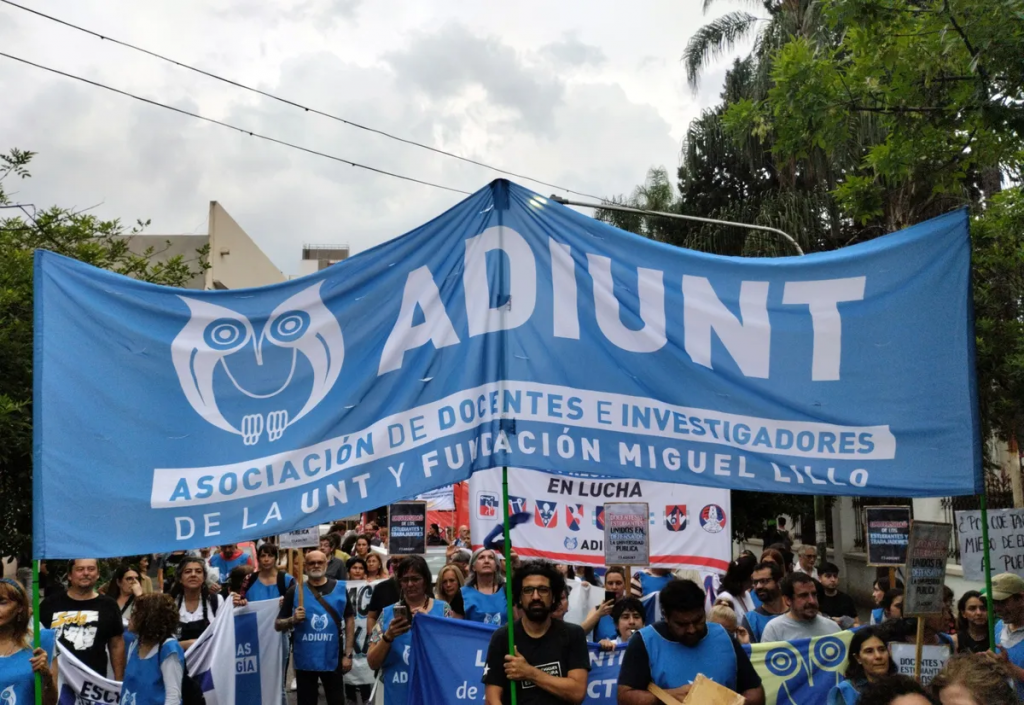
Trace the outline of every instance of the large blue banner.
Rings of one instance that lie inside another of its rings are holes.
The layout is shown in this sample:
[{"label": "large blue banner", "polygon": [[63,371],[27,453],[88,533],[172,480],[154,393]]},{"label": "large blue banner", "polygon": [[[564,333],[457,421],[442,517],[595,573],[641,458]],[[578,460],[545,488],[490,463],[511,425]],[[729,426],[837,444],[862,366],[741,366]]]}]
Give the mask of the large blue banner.
[{"label": "large blue banner", "polygon": [[[980,460],[974,380],[967,218],[963,210],[874,241],[803,258],[741,259],[694,253],[617,230],[505,181],[496,181],[423,227],[308,277],[250,291],[188,291],[145,284],[42,251],[36,258],[34,542],[37,557],[101,556],[175,550],[281,533],[387,504],[501,465],[771,492],[903,496],[972,494],[979,490]],[[709,513],[689,529],[715,531],[722,517]],[[132,531],[108,531],[111,512]]]}]

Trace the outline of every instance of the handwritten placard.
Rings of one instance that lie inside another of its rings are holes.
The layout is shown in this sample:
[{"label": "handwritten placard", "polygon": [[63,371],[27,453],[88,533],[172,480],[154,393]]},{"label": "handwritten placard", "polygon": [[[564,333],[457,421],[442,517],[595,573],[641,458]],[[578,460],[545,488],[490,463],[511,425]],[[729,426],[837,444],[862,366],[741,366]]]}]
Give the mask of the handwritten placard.
[{"label": "handwritten placard", "polygon": [[[1024,509],[999,509],[988,511],[989,529],[989,547],[993,574],[1010,572],[1024,577]],[[955,515],[963,570],[965,580],[984,581],[984,568],[983,561],[984,547],[981,514],[979,510],[957,511]]]}]

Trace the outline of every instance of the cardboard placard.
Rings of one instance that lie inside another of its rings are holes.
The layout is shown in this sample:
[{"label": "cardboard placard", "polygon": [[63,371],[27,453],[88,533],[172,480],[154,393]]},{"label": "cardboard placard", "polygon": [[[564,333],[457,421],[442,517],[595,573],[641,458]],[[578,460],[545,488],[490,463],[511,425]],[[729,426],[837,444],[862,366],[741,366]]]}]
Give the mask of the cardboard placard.
[{"label": "cardboard placard", "polygon": [[911,525],[906,568],[906,586],[903,613],[904,617],[941,614],[944,608],[943,590],[952,525],[944,523],[912,521]]},{"label": "cardboard placard", "polygon": [[[993,574],[1008,572],[1024,577],[1024,509],[988,509],[989,530],[988,535]],[[983,563],[984,547],[980,509],[955,512],[964,579],[983,582],[985,576]]]},{"label": "cardboard placard", "polygon": [[867,555],[867,565],[874,567],[902,567],[906,562],[911,520],[911,506],[875,506],[864,508],[864,521]]},{"label": "cardboard placard", "polygon": [[[922,654],[920,674],[920,682],[922,686],[927,686],[935,675],[939,672],[951,656],[951,648],[944,645],[927,645],[922,647]],[[889,648],[892,660],[900,674],[914,677],[916,660],[916,645],[907,643],[891,642]]]},{"label": "cardboard placard", "polygon": [[650,554],[649,537],[650,521],[649,504],[643,503],[612,502],[604,504],[604,545],[606,565],[647,566],[650,562]]},{"label": "cardboard placard", "polygon": [[391,555],[405,555],[424,554],[426,550],[427,503],[423,501],[407,501],[395,503],[389,506],[389,533],[388,550]]},{"label": "cardboard placard", "polygon": [[280,535],[279,540],[280,540],[279,547],[283,549],[293,549],[318,548],[320,539],[319,526],[316,526],[286,533]]}]

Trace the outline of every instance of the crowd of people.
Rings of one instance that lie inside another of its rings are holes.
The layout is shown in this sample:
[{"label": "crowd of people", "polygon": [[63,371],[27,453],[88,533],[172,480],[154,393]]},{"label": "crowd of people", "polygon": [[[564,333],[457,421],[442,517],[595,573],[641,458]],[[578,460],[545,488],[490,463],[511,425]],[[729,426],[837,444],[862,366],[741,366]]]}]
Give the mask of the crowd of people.
[{"label": "crowd of people", "polygon": [[[586,695],[590,640],[606,651],[625,647],[618,679],[618,702],[627,705],[658,703],[652,684],[682,702],[698,672],[739,693],[749,705],[764,704],[764,688],[742,645],[822,636],[853,628],[844,680],[829,693],[829,705],[1000,705],[1020,702],[1024,680],[1024,580],[1013,574],[995,576],[991,596],[967,591],[954,606],[952,591],[946,590],[945,613],[923,619],[925,645],[946,646],[954,655],[926,689],[897,673],[890,644],[915,642],[918,620],[903,618],[903,584],[881,575],[872,587],[876,606],[863,626],[851,596],[839,590],[839,568],[819,562],[813,545],[796,550],[777,542],[757,557],[747,551],[730,563],[709,605],[707,587],[664,567],[632,571],[613,565],[601,570],[511,557],[514,624],[509,625],[503,554],[489,547],[473,547],[467,527],[461,527],[445,550],[445,565],[434,575],[421,555],[387,559],[387,530],[371,524],[360,527],[335,526],[304,557],[303,600],[297,600],[298,585],[274,539],[259,541],[254,553],[237,545],[127,559],[106,573],[97,559],[69,560],[64,588],[53,580],[39,609],[44,641],[40,650],[30,647],[28,586],[11,579],[0,580],[0,682],[21,702],[33,702],[34,673],[42,674],[44,704],[57,703],[53,641],[94,671],[123,682],[122,690],[135,704],[181,705],[195,684],[186,673],[184,653],[223,609],[261,600],[278,600],[277,630],[290,636],[283,670],[293,670],[298,705],[317,704],[321,686],[329,705],[369,702],[372,686],[344,682],[354,660],[354,607],[347,599],[345,581],[377,581],[366,612],[368,667],[378,672],[386,705],[404,705],[408,697],[412,622],[420,613],[495,625],[483,675],[487,705],[510,702],[511,683],[519,683],[519,704],[581,703]],[[604,599],[577,624],[566,620],[571,586],[585,584],[604,589]],[[997,650],[989,651],[987,598],[1001,619],[996,629]],[[643,598],[657,592],[661,619],[649,624]],[[516,654],[508,655],[508,628],[513,630]]]}]

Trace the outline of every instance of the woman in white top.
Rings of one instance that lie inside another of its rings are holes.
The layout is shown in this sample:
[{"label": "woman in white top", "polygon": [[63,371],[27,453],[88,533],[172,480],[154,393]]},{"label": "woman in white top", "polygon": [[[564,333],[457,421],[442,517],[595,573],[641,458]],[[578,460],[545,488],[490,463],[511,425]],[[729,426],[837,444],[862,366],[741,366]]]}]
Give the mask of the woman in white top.
[{"label": "woman in white top", "polygon": [[755,606],[750,593],[752,586],[752,574],[756,565],[756,559],[751,556],[744,556],[731,562],[726,573],[721,580],[721,588],[716,596],[715,603],[723,603],[730,607],[741,621],[747,613],[754,610]]},{"label": "woman in white top", "polygon": [[179,624],[178,639],[183,650],[187,650],[212,622],[216,614],[223,605],[223,598],[218,594],[211,592],[207,582],[207,568],[204,560],[199,557],[186,557],[180,562],[176,575],[178,581],[171,592],[179,612]]}]

